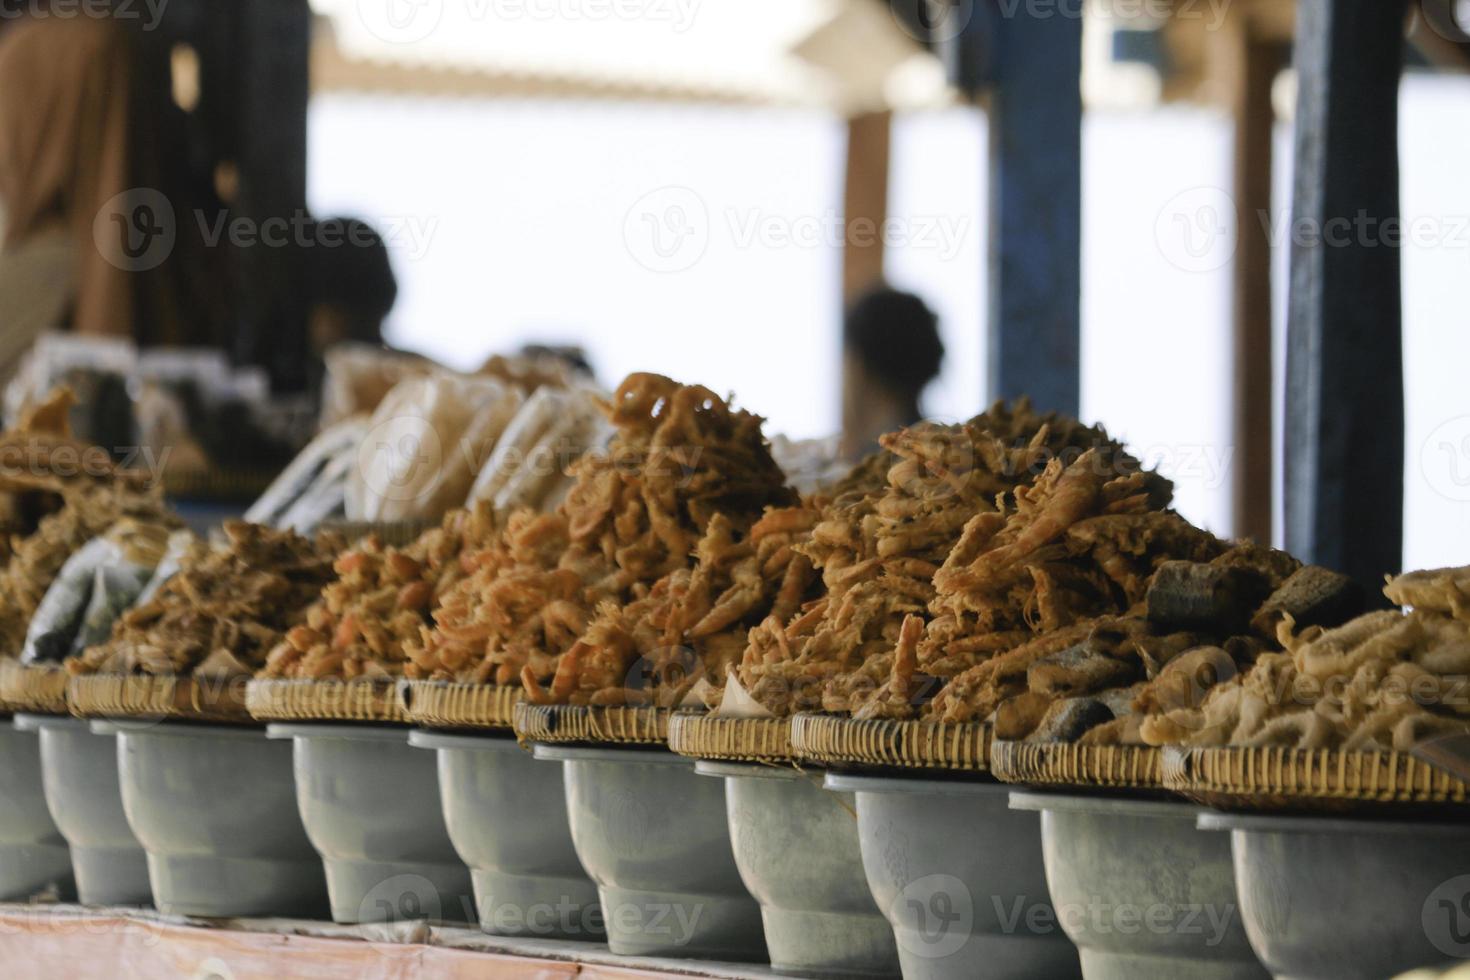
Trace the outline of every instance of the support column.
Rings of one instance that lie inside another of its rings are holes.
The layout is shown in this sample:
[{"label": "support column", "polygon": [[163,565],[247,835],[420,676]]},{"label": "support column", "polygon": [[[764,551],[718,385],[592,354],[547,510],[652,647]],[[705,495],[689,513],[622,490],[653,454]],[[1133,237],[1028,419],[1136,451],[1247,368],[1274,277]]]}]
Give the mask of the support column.
[{"label": "support column", "polygon": [[1404,438],[1399,234],[1398,89],[1403,53],[1404,0],[1299,0],[1295,53],[1299,84],[1295,144],[1294,228],[1288,325],[1285,496],[1286,545],[1297,557],[1348,573],[1376,595],[1384,574],[1399,570],[1402,553]]}]

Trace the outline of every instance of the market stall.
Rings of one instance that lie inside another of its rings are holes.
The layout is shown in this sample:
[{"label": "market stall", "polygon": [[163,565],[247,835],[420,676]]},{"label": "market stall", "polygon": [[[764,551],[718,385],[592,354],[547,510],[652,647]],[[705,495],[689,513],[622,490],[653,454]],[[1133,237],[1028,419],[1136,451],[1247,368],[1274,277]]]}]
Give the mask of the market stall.
[{"label": "market stall", "polygon": [[[1470,886],[1470,568],[1400,569],[1403,435],[1397,251],[1378,242],[1296,248],[1290,286],[1284,547],[1200,528],[1175,510],[1174,484],[1122,439],[1077,417],[1081,23],[988,10],[924,44],[949,56],[958,87],[993,99],[990,385],[998,400],[965,421],[906,424],[858,459],[840,459],[835,440],[792,441],[767,430],[758,409],[693,380],[634,372],[609,388],[545,351],[496,357],[471,374],[370,346],[337,345],[327,353],[319,412],[274,412],[257,376],[207,356],[180,363],[120,344],[99,355],[48,337],[22,369],[12,421],[0,439],[0,969],[6,976],[353,977],[1025,977],[1380,978],[1465,958]],[[1296,15],[1295,213],[1320,227],[1351,215],[1397,217],[1396,100],[1405,5],[1302,0]],[[192,469],[140,464],[105,448],[107,425],[121,414],[160,422],[150,444],[191,449]],[[240,515],[217,523],[186,512],[180,481],[252,477]],[[277,148],[297,122],[306,45],[298,33],[282,52],[293,107],[274,128]],[[881,194],[850,165],[848,205],[881,212]],[[885,145],[882,119],[860,112],[850,130],[859,149]],[[297,8],[242,15],[255,29],[300,27]],[[332,49],[336,77],[380,78]],[[872,255],[851,254],[847,285],[875,268]],[[269,191],[298,192],[289,167]]]}]

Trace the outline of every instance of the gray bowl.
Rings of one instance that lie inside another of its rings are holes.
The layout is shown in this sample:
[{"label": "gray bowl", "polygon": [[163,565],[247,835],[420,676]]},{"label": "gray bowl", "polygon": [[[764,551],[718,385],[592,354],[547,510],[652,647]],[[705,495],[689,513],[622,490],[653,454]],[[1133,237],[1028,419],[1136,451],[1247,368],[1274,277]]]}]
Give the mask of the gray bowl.
[{"label": "gray bowl", "polygon": [[433,758],[408,746],[408,729],[318,723],[268,725],[267,738],[292,741],[297,802],[307,835],[324,862],[333,920],[340,923],[383,922],[414,920],[467,921],[474,917],[470,874],[451,844],[440,805],[438,781]]},{"label": "gray bowl", "polygon": [[1039,811],[1047,882],[1062,927],[1080,950],[1083,977],[1092,980],[1260,980],[1268,976],[1250,948],[1238,907],[1230,850],[1226,838],[1195,829],[1200,808],[1179,802],[1013,791],[1009,799],[1012,809]]},{"label": "gray bowl", "polygon": [[118,770],[123,807],[129,825],[145,850],[155,906],[166,914],[212,917],[260,916],[323,917],[327,906],[322,865],[303,829],[296,802],[289,744],[268,741],[263,730],[233,726],[93,721],[93,733],[117,736]]},{"label": "gray bowl", "polygon": [[36,733],[17,729],[10,719],[0,719],[0,900],[26,899],[55,885],[63,893],[69,893],[72,885],[72,864],[67,844],[49,812],[44,793],[39,739]]},{"label": "gray bowl", "polygon": [[1229,830],[1241,914],[1253,949],[1272,975],[1283,980],[1370,980],[1470,956],[1470,823],[1440,824],[1294,816],[1246,815],[1206,812],[1197,819],[1201,830]]},{"label": "gray bowl", "polygon": [[693,761],[662,750],[590,748],[537,744],[535,758],[563,762],[570,829],[578,858],[598,887],[610,950],[620,954],[765,962],[766,952],[759,906],[746,891],[732,855],[722,782],[696,776]]},{"label": "gray bowl", "polygon": [[493,935],[600,940],[605,936],[596,887],[579,864],[568,824],[562,765],[536,761],[513,737],[448,734],[414,730],[408,739],[411,746],[436,751],[442,809],[449,837],[461,859],[470,867],[481,929]]},{"label": "gray bowl", "polygon": [[876,903],[894,929],[905,980],[968,980],[980,976],[1048,979],[1078,976],[1078,953],[1058,925],[1046,885],[1039,822],[1034,814],[1009,809],[1009,788],[997,784],[828,773],[825,784],[829,790],[856,794],[860,847],[867,880]]},{"label": "gray bowl", "polygon": [[15,716],[16,729],[38,733],[46,806],[69,846],[79,901],[89,905],[151,905],[152,899],[145,852],[127,822],[120,795],[117,748],[114,737],[92,733],[87,721],[67,716],[25,714]]},{"label": "gray bowl", "polygon": [[759,902],[772,966],[780,972],[803,976],[896,977],[900,973],[893,931],[874,903],[864,875],[852,795],[823,790],[821,783],[790,768],[699,760],[696,773],[724,778],[727,814],[736,863],[747,889]]}]

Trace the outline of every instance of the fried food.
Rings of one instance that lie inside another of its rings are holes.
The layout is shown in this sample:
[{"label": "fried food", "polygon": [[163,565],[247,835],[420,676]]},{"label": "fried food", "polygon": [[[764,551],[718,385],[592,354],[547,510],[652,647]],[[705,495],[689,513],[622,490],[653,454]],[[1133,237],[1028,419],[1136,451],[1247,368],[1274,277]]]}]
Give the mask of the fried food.
[{"label": "fried food", "polygon": [[481,545],[495,529],[488,504],[473,511],[453,510],[438,527],[428,530],[405,548],[385,547],[375,535],[367,537],[337,557],[332,567],[337,577],[306,610],[304,623],[291,628],[269,654],[259,676],[282,678],[344,678],[401,676],[408,660],[404,645],[416,639],[431,622],[430,615],[443,595],[468,574],[460,560],[463,550]]},{"label": "fried food", "polygon": [[1021,634],[1000,629],[955,631],[961,624],[951,616],[949,643],[905,642],[905,623],[913,616],[919,625],[907,627],[909,638],[936,613],[936,576],[966,532],[995,534],[1005,526],[999,508],[1013,506],[1017,494],[1050,465],[1094,451],[1090,458],[1124,473],[1137,473],[1138,465],[1101,431],[1055,415],[1040,415],[1024,399],[1011,406],[1000,402],[963,425],[920,424],[882,438],[883,452],[864,462],[834,493],[807,541],[796,546],[821,572],[825,594],[787,623],[768,619],[752,632],[737,675],[752,696],[777,715],[815,708],[869,716],[903,710],[909,699],[928,699],[939,679],[954,676],[980,658],[1017,643]]},{"label": "fried food", "polygon": [[1251,669],[1211,689],[1198,705],[1176,704],[1167,696],[1150,703],[1139,734],[1147,744],[1202,746],[1234,745],[1387,750],[1407,750],[1422,738],[1444,732],[1470,732],[1470,609],[1462,601],[1461,585],[1470,581],[1470,568],[1409,573],[1391,581],[1383,591],[1394,601],[1413,605],[1409,611],[1394,609],[1367,613],[1331,629],[1318,624],[1299,629],[1289,613],[1280,613],[1279,639],[1285,652],[1262,655]]},{"label": "fried food", "polygon": [[[463,555],[468,576],[444,594],[433,621],[408,648],[408,677],[524,685],[534,701],[612,703],[651,697],[674,658],[692,666],[672,686],[685,686],[704,656],[723,664],[733,635],[792,592],[804,592],[788,538],[806,525],[781,512],[797,503],[761,436],[761,417],[731,408],[711,390],[651,374],[633,374],[623,382],[603,410],[616,431],[606,450],[587,453],[570,468],[575,483],[553,514],[514,513],[485,547]],[[630,682],[631,665],[642,661],[654,666]],[[690,654],[670,652],[686,645]]]},{"label": "fried food", "polygon": [[237,520],[224,524],[225,544],[216,548],[198,542],[181,560],[179,570],[151,599],[127,611],[116,621],[109,639],[64,662],[72,674],[129,673],[225,678],[251,675],[264,665],[266,657],[288,631],[304,622],[307,609],[334,577],[333,560],[346,544],[338,535],[324,533],[311,541],[289,531],[279,531]]}]

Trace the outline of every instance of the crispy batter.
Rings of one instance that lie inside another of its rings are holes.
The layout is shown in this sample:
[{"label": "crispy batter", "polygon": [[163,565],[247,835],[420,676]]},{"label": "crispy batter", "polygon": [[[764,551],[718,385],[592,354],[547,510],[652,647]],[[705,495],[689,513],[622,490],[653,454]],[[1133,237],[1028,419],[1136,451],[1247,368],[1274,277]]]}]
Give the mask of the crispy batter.
[{"label": "crispy batter", "polygon": [[226,544],[217,548],[198,543],[182,558],[179,571],[147,602],[131,609],[116,621],[109,640],[65,661],[72,674],[109,673],[184,674],[234,677],[251,674],[264,664],[267,654],[287,631],[303,623],[307,608],[333,579],[333,559],[345,546],[338,535],[324,534],[312,541],[290,532],[232,520],[224,525]]},{"label": "crispy batter", "polygon": [[1334,629],[1312,626],[1298,632],[1288,615],[1281,624],[1279,637],[1287,652],[1261,655],[1251,670],[1212,689],[1199,705],[1152,704],[1140,732],[1148,744],[1281,746],[1408,750],[1419,739],[1446,732],[1470,732],[1470,611],[1461,601],[1459,584],[1470,580],[1470,568],[1411,573],[1393,580],[1384,591],[1392,600],[1414,604],[1411,611],[1389,610],[1364,614]]},{"label": "crispy batter", "polygon": [[431,624],[430,614],[445,593],[467,575],[459,555],[487,539],[494,527],[488,503],[469,511],[452,511],[442,522],[404,548],[384,547],[376,536],[370,536],[337,557],[334,563],[335,578],[306,612],[305,621],[289,630],[268,656],[260,676],[300,678],[400,676],[408,659],[404,644],[419,638],[422,630]]},{"label": "crispy batter", "polygon": [[[758,524],[767,508],[796,504],[761,434],[761,417],[731,408],[708,388],[684,385],[653,374],[633,374],[622,383],[605,409],[616,431],[607,451],[585,455],[570,470],[576,481],[555,515],[514,514],[485,547],[463,556],[469,576],[445,593],[429,627],[408,648],[407,676],[524,685],[533,700],[561,703],[645,698],[669,676],[671,692],[692,682],[696,656],[721,664],[734,658],[729,646],[777,602],[793,605],[805,596],[791,540],[811,523],[803,518],[791,530],[774,527],[791,517],[778,510]],[[688,669],[676,680],[668,666],[686,660]],[[687,645],[695,651],[683,658],[670,652]]]},{"label": "crispy batter", "polygon": [[[797,546],[820,569],[826,594],[790,621],[768,620],[752,631],[737,676],[753,697],[778,715],[820,706],[823,710],[885,716],[910,711],[895,693],[905,690],[911,700],[927,700],[938,679],[955,676],[983,656],[1014,643],[1015,634],[996,639],[994,630],[952,632],[941,645],[924,639],[911,651],[904,641],[904,623],[911,617],[922,626],[934,613],[936,575],[964,533],[993,535],[1006,524],[997,508],[1013,506],[1015,497],[1054,461],[1094,450],[1094,457],[1122,473],[1137,473],[1137,464],[1101,431],[1055,415],[1039,415],[1024,399],[1011,406],[999,402],[963,426],[923,423],[882,438],[886,452],[864,462],[825,507],[809,541]],[[936,627],[942,633],[953,623]]]}]

